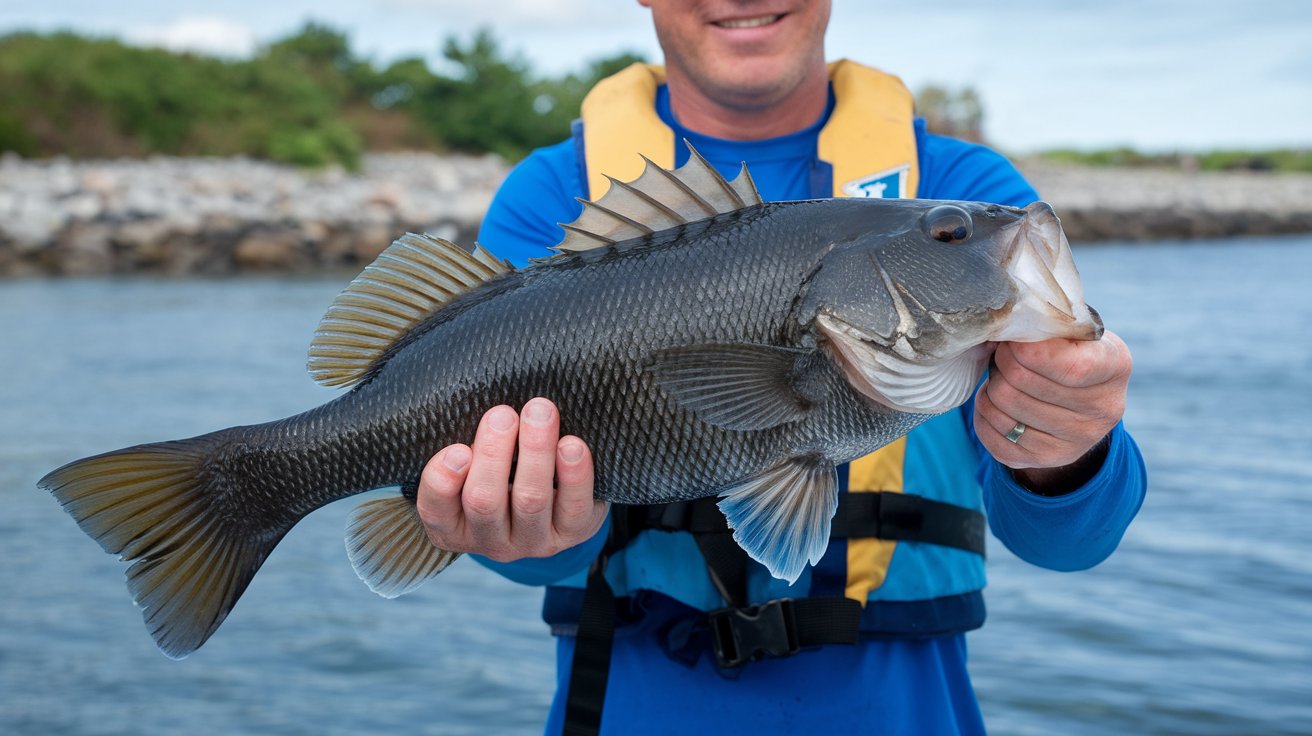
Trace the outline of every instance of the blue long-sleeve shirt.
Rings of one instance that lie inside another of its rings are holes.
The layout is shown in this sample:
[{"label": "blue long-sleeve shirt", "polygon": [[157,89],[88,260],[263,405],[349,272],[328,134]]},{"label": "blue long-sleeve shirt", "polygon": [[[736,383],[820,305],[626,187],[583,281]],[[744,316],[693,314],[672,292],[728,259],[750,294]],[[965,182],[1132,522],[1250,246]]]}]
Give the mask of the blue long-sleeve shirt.
[{"label": "blue long-sleeve shirt", "polygon": [[[671,660],[644,627],[660,625],[660,612],[653,612],[652,621],[617,633],[603,728],[620,733],[664,733],[690,721],[703,730],[787,732],[786,723],[802,732],[848,725],[867,732],[976,733],[984,729],[966,671],[966,646],[961,634],[926,640],[869,640],[856,647],[826,647],[782,660],[752,663],[735,679],[727,679],[703,658],[692,667]],[[1023,489],[968,431],[991,530],[1009,549],[1031,563],[1059,571],[1093,567],[1113,551],[1142,502],[1146,480],[1142,459],[1131,437],[1119,426],[1114,430],[1102,468],[1084,486],[1065,496],[1043,497]],[[572,140],[534,152],[511,173],[493,201],[481,230],[480,243],[518,265],[546,254],[565,235],[556,223],[573,221],[581,209],[574,197],[587,195]],[[657,98],[657,112],[675,131],[675,140],[686,139],[723,174],[732,177],[746,160],[765,200],[801,199],[810,196],[816,141],[824,119],[804,131],[768,141],[740,142],[710,138],[682,127],[673,117],[663,88]],[[926,133],[918,122],[920,198],[986,201],[1024,207],[1038,196],[1010,163],[988,148]],[[604,527],[593,539],[552,557],[505,563],[477,560],[511,579],[528,584],[580,583],[584,571],[602,547],[608,528]],[[559,638],[560,677],[566,679],[573,648],[572,637]],[[806,594],[766,580],[759,597]],[[683,575],[687,571],[650,569],[643,564],[643,579],[658,587],[662,574]],[[563,705],[559,690],[546,733],[559,733]],[[678,549],[679,540],[663,539],[642,554],[658,558],[662,549]],[[969,403],[958,411],[969,429],[974,407]]]}]

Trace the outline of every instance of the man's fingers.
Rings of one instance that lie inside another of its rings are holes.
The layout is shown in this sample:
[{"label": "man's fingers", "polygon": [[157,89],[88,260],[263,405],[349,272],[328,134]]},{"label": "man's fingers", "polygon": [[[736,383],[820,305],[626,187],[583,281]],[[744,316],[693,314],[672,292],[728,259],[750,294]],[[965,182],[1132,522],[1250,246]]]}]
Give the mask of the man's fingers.
[{"label": "man's fingers", "polygon": [[421,474],[416,503],[418,513],[432,541],[445,549],[451,549],[450,545],[458,545],[463,532],[464,520],[461,496],[472,456],[470,448],[461,444],[446,447],[429,460]]},{"label": "man's fingers", "polygon": [[[1006,349],[1019,365],[1062,386],[1078,388],[1090,387],[1113,381],[1127,381],[1132,368],[1132,360],[1128,348],[1118,335],[1108,330],[1099,341],[1077,341],[1054,339],[1031,343],[1005,343]],[[999,364],[1003,363],[1003,357],[997,357]]]},{"label": "man's fingers", "polygon": [[534,398],[525,405],[521,414],[518,442],[519,453],[516,463],[510,499],[511,517],[511,537],[513,545],[530,552],[547,553],[542,547],[549,545],[552,520],[554,490],[553,486],[556,464],[556,452],[559,429],[559,416],[553,404],[544,398]]},{"label": "man's fingers", "polygon": [[1109,332],[1097,343],[1054,340],[1037,343],[1001,343],[996,350],[987,390],[989,398],[1005,413],[1029,425],[1041,426],[1054,435],[1078,443],[1098,441],[1121,417],[1124,412],[1127,384],[1132,363],[1128,349],[1116,334]]},{"label": "man's fingers", "polygon": [[484,414],[476,434],[472,449],[472,460],[462,496],[462,507],[469,533],[475,548],[494,558],[507,550],[509,538],[509,517],[510,473],[515,451],[519,418],[513,409],[505,405],[492,408]]},{"label": "man's fingers", "polygon": [[1013,443],[1005,438],[1019,421],[998,408],[989,397],[988,387],[995,379],[991,377],[976,397],[975,409],[976,413],[975,430],[980,440],[995,458],[1009,467],[1025,467],[1036,463],[1036,453],[1042,448],[1048,447],[1051,439],[1046,433],[1027,425],[1018,442]]},{"label": "man's fingers", "polygon": [[546,399],[536,398],[525,404],[522,417],[508,406],[497,406],[483,415],[472,446],[451,445],[432,458],[422,471],[416,504],[432,541],[447,550],[478,553],[500,561],[549,555],[589,539],[604,522],[608,506],[593,499],[594,467],[587,445],[577,437],[558,438],[560,418],[555,406]]},{"label": "man's fingers", "polygon": [[553,516],[553,527],[566,547],[580,543],[593,535],[600,527],[607,513],[607,504],[594,499],[594,468],[589,449],[581,439],[572,435],[560,439],[557,445],[556,458],[557,491]]},{"label": "man's fingers", "polygon": [[[1011,421],[1002,431],[1004,435],[1019,421],[1030,427],[1041,427],[1044,431],[1064,439],[1073,434],[1078,434],[1083,418],[1079,412],[1066,406],[1051,403],[1030,393],[1028,387],[1018,387],[1004,368],[995,373],[991,373],[981,392],[981,398],[986,398],[991,406],[997,408],[1003,417],[1002,422]],[[1070,401],[1078,400],[1079,396],[1071,397],[1056,394],[1055,399]]]}]

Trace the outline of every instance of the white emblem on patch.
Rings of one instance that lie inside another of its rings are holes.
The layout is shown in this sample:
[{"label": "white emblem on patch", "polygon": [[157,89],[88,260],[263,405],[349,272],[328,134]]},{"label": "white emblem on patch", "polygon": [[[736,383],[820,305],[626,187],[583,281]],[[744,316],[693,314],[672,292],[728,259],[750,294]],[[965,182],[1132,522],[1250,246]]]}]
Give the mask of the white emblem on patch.
[{"label": "white emblem on patch", "polygon": [[848,182],[842,186],[842,190],[847,196],[865,198],[905,198],[907,194],[907,182],[910,164],[903,164],[898,166]]}]

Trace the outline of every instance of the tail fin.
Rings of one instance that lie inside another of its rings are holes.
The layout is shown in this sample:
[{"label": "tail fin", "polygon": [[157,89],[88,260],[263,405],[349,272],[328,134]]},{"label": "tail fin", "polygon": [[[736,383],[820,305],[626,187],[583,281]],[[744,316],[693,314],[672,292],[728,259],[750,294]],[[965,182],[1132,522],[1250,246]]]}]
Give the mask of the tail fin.
[{"label": "tail fin", "polygon": [[213,434],[191,439],[132,447],[72,462],[46,475],[38,484],[51,492],[83,529],[109,553],[120,555],[121,560],[134,562],[127,572],[128,587],[157,646],[170,658],[181,659],[202,645],[220,625],[285,531],[271,534],[244,528],[217,508],[212,495],[207,495],[202,467],[218,445]]}]

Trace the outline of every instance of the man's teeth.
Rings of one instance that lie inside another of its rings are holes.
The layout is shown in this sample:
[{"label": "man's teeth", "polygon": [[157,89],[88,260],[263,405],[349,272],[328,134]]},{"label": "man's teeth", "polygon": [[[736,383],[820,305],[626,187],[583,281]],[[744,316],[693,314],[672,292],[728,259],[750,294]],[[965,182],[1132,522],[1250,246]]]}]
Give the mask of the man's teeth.
[{"label": "man's teeth", "polygon": [[776,14],[756,18],[719,21],[715,24],[723,28],[736,29],[760,27],[774,23],[780,19],[782,15]]}]

